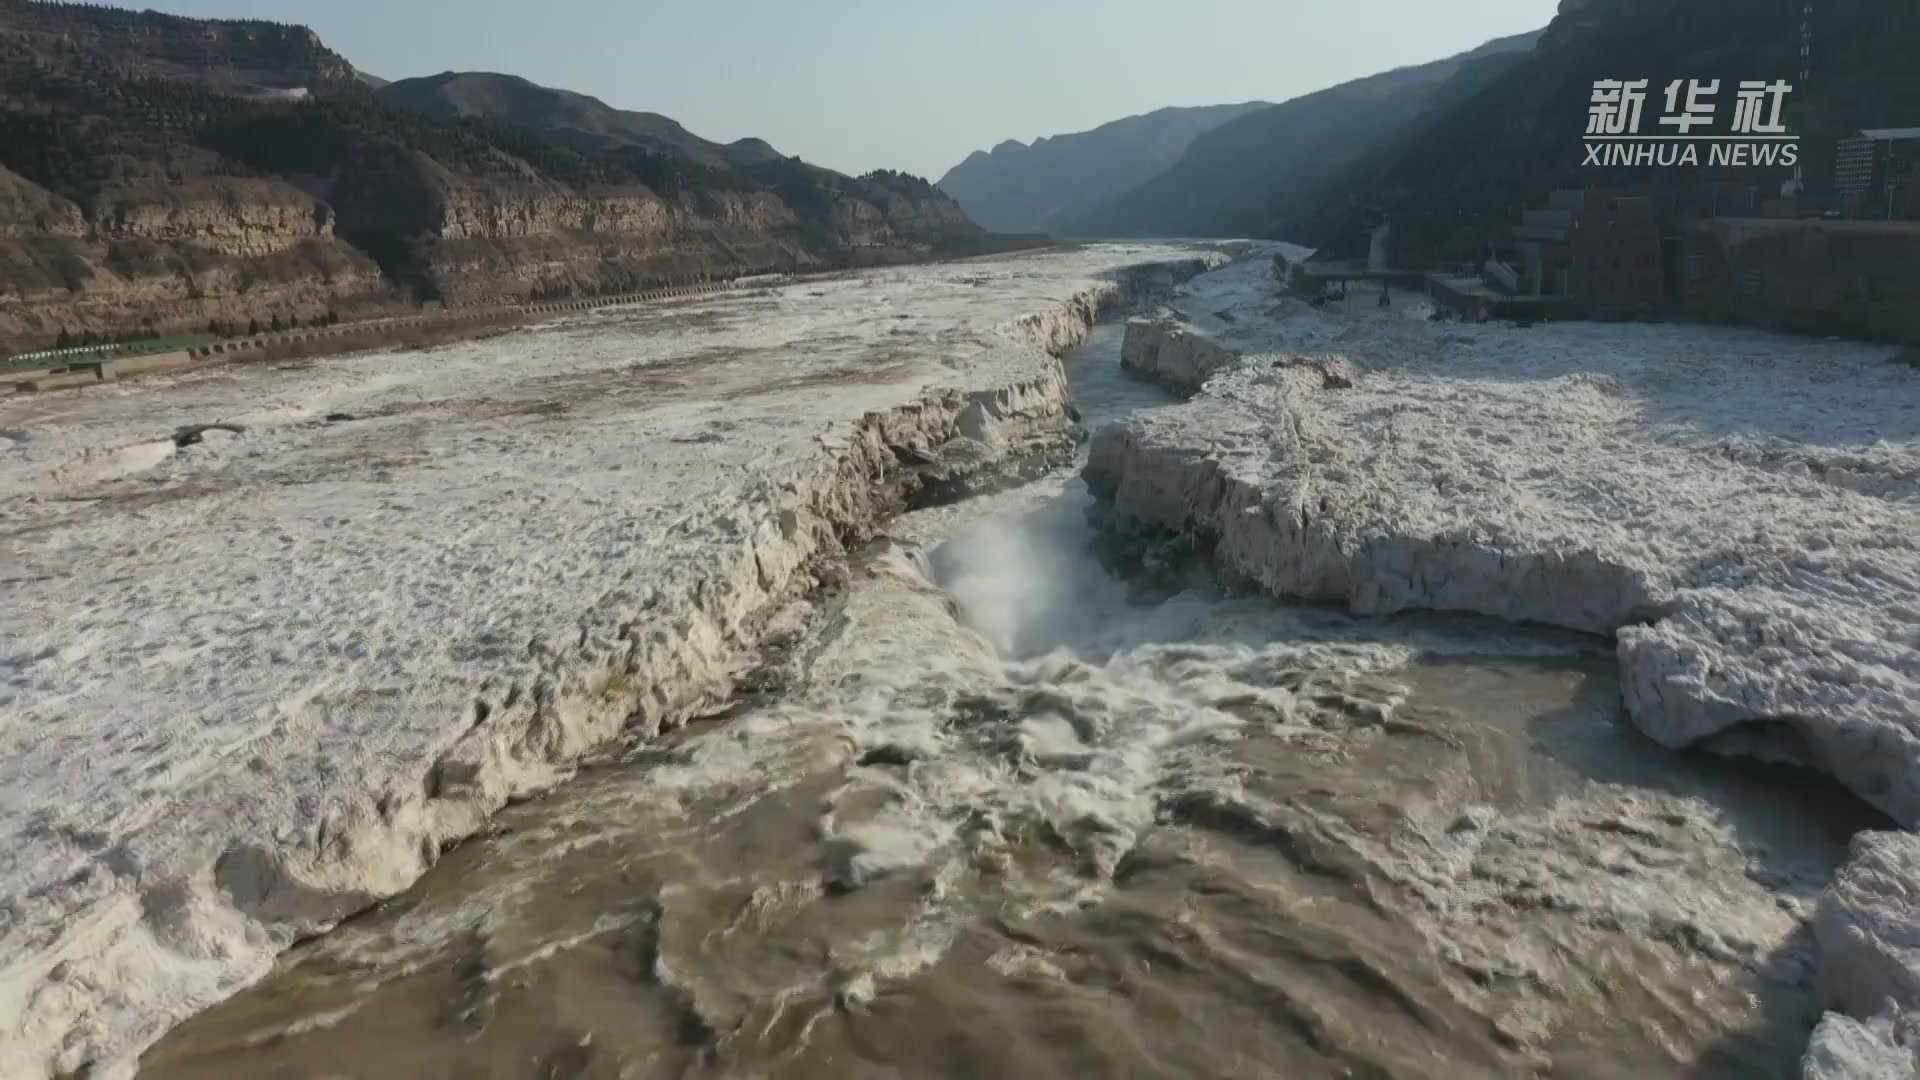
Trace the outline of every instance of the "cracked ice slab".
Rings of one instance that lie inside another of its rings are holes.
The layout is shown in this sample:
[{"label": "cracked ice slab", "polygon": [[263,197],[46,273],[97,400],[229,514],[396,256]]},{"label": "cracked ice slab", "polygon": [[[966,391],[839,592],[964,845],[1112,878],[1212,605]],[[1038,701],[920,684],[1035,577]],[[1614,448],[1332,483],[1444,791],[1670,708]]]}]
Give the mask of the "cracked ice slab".
[{"label": "cracked ice slab", "polygon": [[1358,612],[1455,609],[1618,635],[1629,710],[1647,732],[1674,746],[1694,743],[1763,720],[1769,748],[1799,751],[1906,824],[1920,821],[1920,417],[1920,371],[1892,362],[1888,348],[1701,326],[1567,323],[1528,328],[1434,324],[1400,313],[1353,319],[1274,299],[1258,258],[1191,282],[1183,306],[1233,314],[1212,336],[1243,354],[1187,404],[1139,415],[1096,436],[1088,476],[1126,518],[1213,537],[1223,566],[1280,594],[1343,602]]},{"label": "cracked ice slab", "polygon": [[[1190,282],[1178,303],[1195,324],[1184,329],[1240,356],[1195,370],[1179,349],[1171,371],[1152,371],[1144,339],[1133,366],[1175,384],[1205,382],[1191,402],[1115,423],[1095,436],[1086,477],[1124,521],[1210,540],[1221,569],[1277,594],[1342,603],[1358,613],[1456,609],[1616,636],[1626,706],[1635,723],[1660,742],[1806,759],[1911,828],[1920,822],[1920,374],[1883,347],[1705,326],[1567,323],[1526,328],[1432,324],[1403,309],[1354,318],[1279,299],[1258,258]],[[1907,946],[1840,949],[1823,938],[1829,994],[1860,1018],[1881,1007],[1843,988],[1864,983],[1909,1012],[1920,1007],[1920,980]],[[1876,860],[1855,869],[1882,887],[1856,892],[1845,923],[1857,928],[1912,919],[1915,861],[1869,843]],[[1836,1018],[1825,1028],[1818,1061],[1861,1051],[1909,1025],[1882,1017],[1865,1024]]]},{"label": "cracked ice slab", "polygon": [[1920,838],[1911,833],[1862,832],[1853,839],[1848,860],[1821,899],[1813,929],[1821,951],[1823,993],[1829,1006],[1844,1011],[1827,1013],[1813,1033],[1802,1071],[1807,1080],[1840,1080],[1844,1078],[1908,1078],[1920,1073]]},{"label": "cracked ice slab", "polygon": [[483,341],[306,363],[230,367],[86,392],[0,402],[0,833],[0,1075],[33,1076],[95,1064],[115,1074],[168,1025],[263,975],[278,949],[404,887],[508,799],[550,786],[576,756],[626,730],[652,731],[714,702],[767,609],[806,585],[808,563],[869,527],[885,507],[876,487],[905,454],[976,462],[1067,425],[1064,377],[1053,357],[1147,277],[1126,268],[1198,256],[1175,246],[1104,247],[911,269],[596,313]]}]

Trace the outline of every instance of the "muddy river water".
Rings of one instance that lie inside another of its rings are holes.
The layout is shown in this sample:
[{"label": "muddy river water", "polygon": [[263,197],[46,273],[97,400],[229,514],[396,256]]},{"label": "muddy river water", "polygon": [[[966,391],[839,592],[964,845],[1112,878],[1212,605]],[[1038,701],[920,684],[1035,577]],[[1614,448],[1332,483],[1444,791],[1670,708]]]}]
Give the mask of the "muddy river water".
[{"label": "muddy river water", "polygon": [[[1370,619],[1218,593],[1205,577],[1167,558],[1115,573],[1097,543],[1085,488],[1068,472],[1013,492],[900,518],[828,588],[783,616],[781,639],[732,711],[590,768],[546,798],[508,809],[491,835],[455,849],[408,893],[287,954],[271,978],[182,1026],[142,1059],[146,1077],[628,1077],[709,1076],[1756,1077],[1792,1075],[1818,1008],[1806,914],[1869,811],[1813,774],[1660,750],[1621,717],[1609,642],[1467,618]],[[1104,327],[1068,360],[1077,405],[1089,425],[1168,400],[1118,373],[1119,327]]]}]

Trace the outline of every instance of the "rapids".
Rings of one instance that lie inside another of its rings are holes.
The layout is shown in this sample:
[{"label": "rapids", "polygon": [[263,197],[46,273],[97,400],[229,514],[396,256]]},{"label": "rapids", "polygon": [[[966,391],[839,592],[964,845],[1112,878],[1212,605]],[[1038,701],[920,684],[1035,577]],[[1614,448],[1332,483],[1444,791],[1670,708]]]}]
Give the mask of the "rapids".
[{"label": "rapids", "polygon": [[[145,1076],[1369,1076],[1790,1076],[1818,1011],[1805,917],[1855,831],[1876,814],[1813,774],[1663,751],[1624,722],[1609,641],[1470,618],[1368,618],[1226,595],[1180,551],[1120,552],[1088,520],[1093,500],[1069,471],[1013,491],[901,517],[830,586],[781,615],[782,631],[730,711],[600,762],[551,794],[502,812],[489,836],[455,849],[404,896],[286,954],[272,978],[179,1027],[142,1059]],[[1171,400],[1119,373],[1120,327],[1103,325],[1066,363],[1085,425]]]}]

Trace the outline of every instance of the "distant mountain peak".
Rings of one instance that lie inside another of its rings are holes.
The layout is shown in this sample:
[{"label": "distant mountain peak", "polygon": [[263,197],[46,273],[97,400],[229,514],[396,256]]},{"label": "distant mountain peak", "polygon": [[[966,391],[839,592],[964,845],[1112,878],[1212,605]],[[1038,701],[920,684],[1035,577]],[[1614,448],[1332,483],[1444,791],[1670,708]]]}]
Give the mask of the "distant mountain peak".
[{"label": "distant mountain peak", "polygon": [[655,113],[620,109],[587,94],[544,86],[517,75],[483,71],[447,71],[436,75],[397,80],[378,89],[379,97],[391,104],[434,115],[487,117],[517,126],[538,130],[578,148],[595,151],[633,147],[684,158],[714,168],[761,162],[776,152],[761,140],[743,140],[725,145],[699,137],[674,120]]},{"label": "distant mountain peak", "polygon": [[1082,236],[1275,236],[1289,231],[1293,217],[1319,206],[1326,186],[1342,177],[1345,169],[1402,135],[1464,69],[1500,57],[1515,58],[1531,50],[1539,35],[1535,32],[1497,39],[1455,56],[1355,79],[1278,104],[1251,108],[1197,136],[1173,166],[1092,208],[1070,216],[1062,229]]},{"label": "distant mountain peak", "polygon": [[1050,231],[1061,219],[1142,182],[1171,165],[1199,134],[1265,104],[1257,103],[1195,107],[1167,107],[1104,124],[1090,130],[1044,136],[1028,144],[1012,138],[999,143],[989,151],[975,151],[938,181],[939,185],[988,228],[1015,232]]}]

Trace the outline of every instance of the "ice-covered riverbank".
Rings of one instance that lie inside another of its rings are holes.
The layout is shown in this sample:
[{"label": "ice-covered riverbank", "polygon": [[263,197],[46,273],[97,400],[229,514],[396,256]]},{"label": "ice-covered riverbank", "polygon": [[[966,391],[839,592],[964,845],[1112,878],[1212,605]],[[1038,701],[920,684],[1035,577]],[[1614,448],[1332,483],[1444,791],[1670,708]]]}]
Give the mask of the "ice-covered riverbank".
[{"label": "ice-covered riverbank", "polygon": [[[1130,367],[1175,385],[1206,384],[1188,404],[1119,423],[1096,435],[1087,477],[1125,521],[1207,542],[1225,572],[1275,594],[1342,603],[1358,613],[1426,609],[1466,611],[1616,635],[1626,706],[1637,724],[1660,742],[1807,760],[1912,828],[1920,818],[1920,373],[1878,347],[1695,326],[1567,324],[1531,327],[1441,325],[1390,313],[1358,320],[1275,299],[1266,269],[1249,260],[1189,301],[1190,326],[1130,326]],[[1920,1008],[1912,934],[1915,848],[1910,834],[1889,834],[1857,843],[1855,864],[1827,899],[1818,926],[1829,998],[1862,1019],[1893,999],[1900,1011]],[[1865,1029],[1835,1020],[1821,1034],[1863,1042]],[[1911,1024],[1882,1020],[1882,1035]]]},{"label": "ice-covered riverbank", "polygon": [[0,828],[15,839],[0,852],[0,1075],[120,1071],[167,1026],[260,977],[279,950],[400,889],[509,800],[549,787],[577,757],[626,730],[643,736],[722,701],[767,609],[808,585],[810,564],[862,534],[895,503],[1063,446],[1068,407],[1056,352],[1176,264],[1191,273],[1199,253],[1167,248],[1105,248],[879,273],[779,292],[610,311],[496,339],[423,352],[217,371],[77,397],[32,398],[0,406],[0,496],[6,601],[0,608]]},{"label": "ice-covered riverbank", "polygon": [[[393,901],[284,956],[268,979],[173,1030],[140,1060],[151,1080],[328,1073],[351,1046],[353,1071],[369,1075],[783,1076],[1334,1076],[1789,1077],[1819,1014],[1808,913],[1859,829],[1885,819],[1810,771],[1677,755],[1640,736],[1620,713],[1618,680],[1606,640],[1461,616],[1365,617],[1219,592],[1202,567],[1180,560],[1137,566],[1099,541],[1077,464],[1016,488],[897,516],[822,589],[781,610],[772,647],[725,714],[666,735],[502,815]],[[1089,426],[1177,401],[1121,373],[1122,326],[1103,326],[1063,359],[1075,409]]]}]

